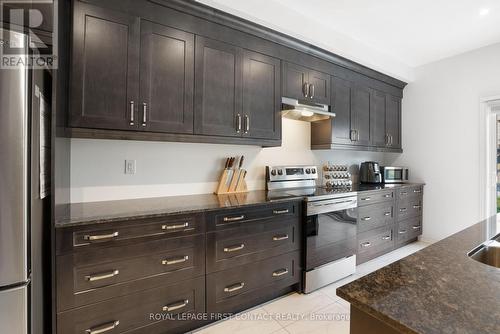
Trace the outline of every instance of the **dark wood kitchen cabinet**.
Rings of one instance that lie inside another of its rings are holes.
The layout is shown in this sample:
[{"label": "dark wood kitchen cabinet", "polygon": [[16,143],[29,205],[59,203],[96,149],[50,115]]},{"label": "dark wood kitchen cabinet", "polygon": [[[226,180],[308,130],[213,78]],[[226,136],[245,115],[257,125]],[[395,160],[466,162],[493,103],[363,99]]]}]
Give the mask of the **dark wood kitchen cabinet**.
[{"label": "dark wood kitchen cabinet", "polygon": [[396,149],[401,149],[402,145],[401,140],[401,127],[402,129],[401,120],[401,98],[388,94],[386,96],[386,116],[385,118],[386,122],[385,126],[388,140],[388,147]]},{"label": "dark wood kitchen cabinet", "polygon": [[106,129],[128,130],[137,128],[136,115],[136,108],[138,101],[140,19],[118,11],[114,11],[81,3],[77,1],[74,5],[73,20],[73,49],[72,58],[70,114],[69,120],[70,126],[91,128]]},{"label": "dark wood kitchen cabinet", "polygon": [[320,72],[312,70],[302,66],[287,62],[283,62],[283,75],[282,80],[283,84],[283,96],[300,100],[305,100],[316,103],[330,105],[330,75]]},{"label": "dark wood kitchen cabinet", "polygon": [[389,141],[386,129],[386,94],[382,92],[376,90],[372,90],[370,97],[370,118],[372,134],[372,144],[377,147],[383,147],[389,144]]},{"label": "dark wood kitchen cabinet", "polygon": [[351,91],[351,134],[353,142],[358,146],[370,146],[372,143],[371,119],[370,115],[371,111],[370,104],[371,100],[371,90],[367,87],[357,84],[353,84]]}]

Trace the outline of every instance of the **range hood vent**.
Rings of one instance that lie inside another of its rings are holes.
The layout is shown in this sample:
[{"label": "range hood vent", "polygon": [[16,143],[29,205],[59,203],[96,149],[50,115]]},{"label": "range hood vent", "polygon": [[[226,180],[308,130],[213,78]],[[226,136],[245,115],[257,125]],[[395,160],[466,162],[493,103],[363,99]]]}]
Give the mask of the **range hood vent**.
[{"label": "range hood vent", "polygon": [[305,101],[284,97],[282,97],[282,117],[291,119],[304,121],[311,122],[323,120],[335,117],[335,113],[329,111],[329,106],[327,105],[314,103],[309,101]]}]

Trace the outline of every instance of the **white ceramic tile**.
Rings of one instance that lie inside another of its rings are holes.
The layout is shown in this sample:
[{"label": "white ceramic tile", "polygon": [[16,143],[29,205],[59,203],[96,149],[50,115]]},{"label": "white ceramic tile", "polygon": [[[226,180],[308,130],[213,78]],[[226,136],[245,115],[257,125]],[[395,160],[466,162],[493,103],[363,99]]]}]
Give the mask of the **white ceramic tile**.
[{"label": "white ceramic tile", "polygon": [[272,315],[274,319],[284,326],[304,318],[310,313],[335,303],[335,299],[329,297],[320,291],[318,291],[308,294],[300,294],[296,293],[262,306],[268,313]]},{"label": "white ceramic tile", "polygon": [[300,334],[305,333],[320,334],[349,334],[350,320],[349,322],[350,315],[349,311],[337,303],[335,303],[321,310],[314,312],[306,319],[298,321],[285,327],[286,331],[291,334]]},{"label": "white ceramic tile", "polygon": [[261,307],[256,309],[236,315],[235,317],[204,328],[194,333],[201,334],[251,334],[255,333],[264,334],[269,334],[274,333],[282,329],[282,326],[276,321]]}]

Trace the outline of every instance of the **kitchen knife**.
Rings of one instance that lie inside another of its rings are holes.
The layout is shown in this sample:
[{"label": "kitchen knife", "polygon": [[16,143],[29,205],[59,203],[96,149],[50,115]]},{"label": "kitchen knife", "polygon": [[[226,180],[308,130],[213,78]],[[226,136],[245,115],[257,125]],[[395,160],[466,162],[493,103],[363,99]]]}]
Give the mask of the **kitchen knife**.
[{"label": "kitchen knife", "polygon": [[241,169],[244,161],[244,156],[242,155],[239,162],[239,169]]}]

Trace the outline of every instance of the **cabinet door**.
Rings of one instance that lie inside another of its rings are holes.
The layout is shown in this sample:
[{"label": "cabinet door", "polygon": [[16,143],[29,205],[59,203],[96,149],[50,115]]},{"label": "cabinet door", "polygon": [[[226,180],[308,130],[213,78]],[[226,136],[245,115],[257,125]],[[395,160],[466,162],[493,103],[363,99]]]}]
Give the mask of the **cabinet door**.
[{"label": "cabinet door", "polygon": [[308,77],[309,91],[309,98],[314,102],[322,104],[330,105],[331,101],[330,100],[330,75],[320,72],[313,71],[309,71]]},{"label": "cabinet door", "polygon": [[352,82],[336,77],[332,77],[332,111],[337,115],[332,120],[333,124],[332,141],[335,144],[352,144],[351,135],[351,90]]},{"label": "cabinet door", "polygon": [[139,113],[141,128],[148,131],[176,133],[193,133],[193,96],[194,74],[194,35],[168,27],[146,21],[141,21],[141,30],[140,107]]},{"label": "cabinet door", "polygon": [[195,100],[194,104],[195,134],[227,136],[241,136],[242,129],[241,100],[242,71],[241,50],[234,46],[221,42],[197,36],[195,54]]},{"label": "cabinet door", "polygon": [[247,137],[267,139],[281,139],[281,119],[280,108],[281,104],[280,87],[280,60],[275,58],[269,57],[255,52],[245,51],[243,62],[244,67],[243,76],[243,109],[242,113],[243,117],[243,135]]},{"label": "cabinet door", "polygon": [[386,128],[387,134],[390,138],[389,143],[390,148],[402,148],[401,141],[401,98],[390,95],[386,95]]},{"label": "cabinet door", "polygon": [[389,143],[387,134],[386,129],[386,94],[373,89],[370,96],[370,116],[371,120],[372,140],[372,145],[378,147],[384,148]]},{"label": "cabinet door", "polygon": [[353,85],[351,92],[351,122],[354,132],[355,145],[369,146],[371,142],[370,123],[370,89],[366,87],[358,85]]},{"label": "cabinet door", "polygon": [[284,62],[283,65],[282,86],[283,92],[283,96],[286,97],[302,100],[308,96],[308,92],[305,86],[308,80],[308,74],[309,70],[301,66],[290,63]]},{"label": "cabinet door", "polygon": [[124,130],[137,128],[138,77],[139,67],[139,39],[140,19],[126,14],[88,5],[75,0],[73,27],[73,41],[71,79],[71,94],[70,125],[74,127],[80,127]]}]

